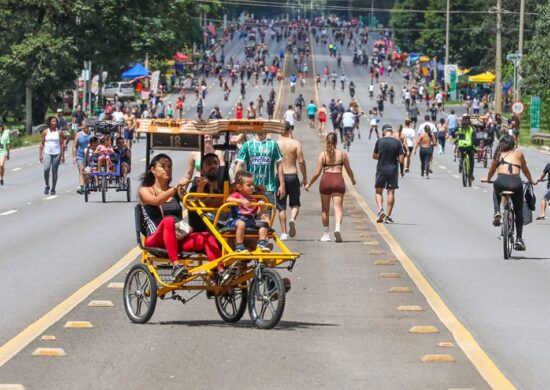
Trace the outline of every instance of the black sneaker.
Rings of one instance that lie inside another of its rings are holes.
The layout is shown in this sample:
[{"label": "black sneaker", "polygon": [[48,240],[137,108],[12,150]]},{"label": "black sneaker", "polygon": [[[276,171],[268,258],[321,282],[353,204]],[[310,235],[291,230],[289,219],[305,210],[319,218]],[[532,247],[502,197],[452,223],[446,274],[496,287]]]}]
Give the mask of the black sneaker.
[{"label": "black sneaker", "polygon": [[502,216],[500,212],[496,212],[494,215],[493,220],[493,224],[496,228],[497,227],[501,225],[501,220]]},{"label": "black sneaker", "polygon": [[3,186],[4,184],[4,183],[3,179],[0,179],[0,185]]},{"label": "black sneaker", "polygon": [[50,195],[56,195],[56,193],[55,189],[53,189],[50,191]]},{"label": "black sneaker", "polygon": [[180,264],[176,265],[172,270],[173,283],[177,283],[185,279],[189,276],[189,273],[186,267]]},{"label": "black sneaker", "polygon": [[46,186],[44,190],[44,195],[48,195],[50,192],[50,187],[48,186]]},{"label": "black sneaker", "polygon": [[382,209],[378,212],[377,217],[377,223],[381,223],[383,222],[386,215],[383,209]]},{"label": "black sneaker", "polygon": [[394,221],[390,216],[386,216],[384,222],[387,224],[393,224],[394,222]]},{"label": "black sneaker", "polygon": [[516,238],[515,244],[514,246],[514,250],[519,251],[525,251],[526,249],[525,243],[524,242],[522,238]]}]

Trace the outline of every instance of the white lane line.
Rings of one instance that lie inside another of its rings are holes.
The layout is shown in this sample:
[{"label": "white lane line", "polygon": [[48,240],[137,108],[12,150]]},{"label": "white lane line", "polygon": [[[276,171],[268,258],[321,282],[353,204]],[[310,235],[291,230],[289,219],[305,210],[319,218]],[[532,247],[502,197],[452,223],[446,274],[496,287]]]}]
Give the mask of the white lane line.
[{"label": "white lane line", "polygon": [[474,189],[479,190],[480,188],[481,187],[473,186],[471,187]]},{"label": "white lane line", "polygon": [[439,165],[439,168],[445,170],[447,169],[445,166]]},{"label": "white lane line", "polygon": [[5,216],[16,213],[17,212],[19,211],[15,209],[13,209],[2,213],[0,213],[0,216]]},{"label": "white lane line", "polygon": [[32,204],[32,202],[28,202],[25,204],[30,205]]},{"label": "white lane line", "polygon": [[146,158],[143,158],[138,161],[142,162],[145,162],[146,160]]},{"label": "white lane line", "polygon": [[16,172],[22,169],[22,167],[16,167],[18,168],[14,168],[13,167],[12,172]]},{"label": "white lane line", "polygon": [[43,199],[45,200],[49,200],[54,199],[58,197],[57,195],[53,195],[49,196]]},{"label": "white lane line", "polygon": [[453,177],[458,179],[462,178],[458,175],[456,174],[453,174]]}]

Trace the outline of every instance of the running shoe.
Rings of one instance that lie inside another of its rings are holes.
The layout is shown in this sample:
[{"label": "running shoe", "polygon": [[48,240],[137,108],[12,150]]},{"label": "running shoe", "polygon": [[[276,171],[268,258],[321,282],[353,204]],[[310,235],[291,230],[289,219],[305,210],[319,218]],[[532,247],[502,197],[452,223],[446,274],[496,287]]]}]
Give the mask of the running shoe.
[{"label": "running shoe", "polygon": [[263,240],[260,240],[258,244],[257,249],[260,249],[262,253],[263,252],[271,252],[271,248],[267,245],[267,241]]},{"label": "running shoe", "polygon": [[394,222],[394,221],[390,216],[386,216],[384,222],[387,224],[393,224]]},{"label": "running shoe", "polygon": [[321,242],[330,242],[331,240],[329,233],[324,233],[324,234],[320,239]]},{"label": "running shoe", "polygon": [[515,244],[514,246],[514,250],[519,251],[525,251],[526,249],[525,243],[524,242],[522,238],[516,238]]},{"label": "running shoe", "polygon": [[281,241],[285,241],[288,240],[289,237],[287,233],[281,233],[280,237],[279,237]]},{"label": "running shoe", "polygon": [[173,283],[177,283],[185,279],[189,276],[189,273],[186,267],[180,264],[179,264],[174,267],[173,267],[172,271]]},{"label": "running shoe", "polygon": [[55,189],[53,189],[50,191],[50,195],[56,195],[56,193]]},{"label": "running shoe", "polygon": [[236,251],[238,253],[249,253],[248,249],[242,244],[237,244],[235,252]]},{"label": "running shoe", "polygon": [[0,185],[3,186],[4,184],[4,180],[2,179],[0,179]]},{"label": "running shoe", "polygon": [[335,242],[340,243],[344,240],[342,240],[341,232],[337,230],[335,230],[334,233],[335,238]]},{"label": "running shoe", "polygon": [[290,219],[289,222],[289,236],[293,238],[296,234],[296,225],[294,220],[292,219]]},{"label": "running shoe", "polygon": [[493,220],[493,224],[496,228],[497,227],[501,225],[501,220],[502,216],[500,212],[496,212],[494,215]]},{"label": "running shoe", "polygon": [[50,187],[48,186],[46,186],[44,190],[44,195],[48,195],[50,192]]},{"label": "running shoe", "polygon": [[383,222],[386,215],[383,209],[380,209],[380,210],[377,215],[377,223],[381,223]]},{"label": "running shoe", "polygon": [[535,219],[537,220],[546,220],[546,217],[544,216],[540,216]]}]

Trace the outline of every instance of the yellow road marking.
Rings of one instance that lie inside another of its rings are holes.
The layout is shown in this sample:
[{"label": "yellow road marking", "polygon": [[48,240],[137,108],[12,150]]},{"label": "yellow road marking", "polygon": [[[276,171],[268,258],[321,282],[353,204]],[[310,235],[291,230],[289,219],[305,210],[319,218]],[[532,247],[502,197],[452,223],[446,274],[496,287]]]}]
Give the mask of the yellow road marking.
[{"label": "yellow road marking", "polygon": [[441,342],[437,344],[439,345],[437,346],[444,348],[451,348],[455,345],[451,342]]},{"label": "yellow road marking", "polygon": [[456,362],[455,358],[451,355],[447,354],[429,354],[424,356],[421,360],[424,363],[443,363]]},{"label": "yellow road marking", "polygon": [[377,246],[381,244],[377,241],[367,241],[363,243],[365,244],[363,245],[372,246]]},{"label": "yellow road marking", "polygon": [[35,356],[61,357],[66,356],[66,352],[61,348],[38,348],[33,351],[32,355]]},{"label": "yellow road marking", "polygon": [[46,341],[52,341],[56,340],[56,336],[52,335],[45,335],[41,337],[41,340]]},{"label": "yellow road marking", "polygon": [[368,254],[374,256],[384,255],[385,257],[386,253],[387,252],[379,250],[375,250],[373,251],[369,251]]},{"label": "yellow road marking", "polygon": [[393,293],[412,293],[412,290],[408,287],[393,287],[389,289],[388,292]]},{"label": "yellow road marking", "polygon": [[77,328],[79,329],[92,328],[94,327],[91,322],[87,321],[67,321],[64,326],[64,328]]},{"label": "yellow road marking", "polygon": [[25,390],[25,388],[23,385],[19,384],[0,384],[0,390]]},{"label": "yellow road marking", "polygon": [[133,261],[140,253],[140,249],[136,246],[106,271],[82,287],[65,300],[58,305],[6,343],[0,349],[0,367],[2,366],[26,346],[80,303],[96,290],[121,271]]},{"label": "yellow road marking", "polygon": [[[376,223],[376,215],[368,205],[366,201],[357,191],[352,184],[348,176],[344,175],[346,186],[349,190],[356,200],[400,262],[409,276],[423,295],[440,320],[449,330],[453,335],[457,343],[474,366],[487,383],[493,388],[501,390],[511,389],[515,389],[515,387],[480,346],[472,335],[448,307],[443,300],[418,269],[413,261],[404,251],[399,244],[383,224]],[[426,355],[429,356],[436,356],[434,361],[439,361],[439,355]]]},{"label": "yellow road marking", "polygon": [[397,262],[394,260],[378,260],[373,263],[376,265],[382,266],[393,265]]},{"label": "yellow road marking", "polygon": [[406,306],[408,305],[400,305],[402,306],[398,306],[397,311],[423,311],[423,310],[420,306],[412,305]]},{"label": "yellow road marking", "polygon": [[124,287],[124,283],[120,282],[112,282],[108,284],[107,288],[116,289],[122,289]]},{"label": "yellow road marking", "polygon": [[90,307],[114,307],[114,305],[112,301],[106,300],[93,300],[88,303],[89,308]]},{"label": "yellow road marking", "polygon": [[383,273],[380,273],[379,276],[381,278],[399,278],[402,276],[399,273],[395,272],[387,272]]},{"label": "yellow road marking", "polygon": [[434,326],[414,326],[409,329],[409,333],[418,333],[422,334],[435,333],[439,333],[439,330]]}]

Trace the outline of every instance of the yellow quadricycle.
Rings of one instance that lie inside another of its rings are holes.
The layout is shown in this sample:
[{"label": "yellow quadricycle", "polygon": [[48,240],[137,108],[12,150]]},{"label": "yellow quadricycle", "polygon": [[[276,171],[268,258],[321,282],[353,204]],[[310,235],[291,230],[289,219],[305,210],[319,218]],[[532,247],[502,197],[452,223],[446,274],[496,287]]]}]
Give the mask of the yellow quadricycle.
[{"label": "yellow quadricycle", "polygon": [[[225,218],[236,203],[226,202],[229,192],[229,151],[237,149],[229,142],[233,133],[254,133],[258,132],[281,133],[284,129],[284,122],[273,120],[220,120],[203,121],[179,120],[139,120],[137,131],[147,134],[147,167],[151,149],[188,150],[203,150],[205,134],[224,138],[225,142],[214,147],[226,151],[223,193],[217,194],[189,193],[181,197],[185,212],[196,213],[217,241],[222,253],[220,258],[209,261],[204,253],[179,252],[179,262],[188,268],[190,274],[184,279],[175,283],[171,273],[172,266],[165,249],[144,246],[145,228],[141,205],[135,206],[135,220],[137,240],[142,252],[140,263],[133,266],[127,274],[123,292],[125,311],[132,322],[145,323],[153,316],[158,298],[179,300],[184,303],[206,291],[207,298],[213,298],[219,315],[225,322],[234,323],[241,319],[247,307],[252,321],[259,328],[268,329],[278,325],[284,311],[286,295],[290,288],[290,281],[281,277],[277,268],[291,271],[300,253],[290,251],[278,237],[272,227],[275,215],[275,205],[271,204],[261,194],[255,197],[266,202],[264,206],[271,209],[268,238],[274,243],[273,251],[266,253],[257,249],[247,253],[237,252],[234,248],[235,228],[224,224]],[[246,228],[245,239],[250,242],[258,239],[258,228]],[[212,200],[217,200],[218,207],[212,207]]]}]

